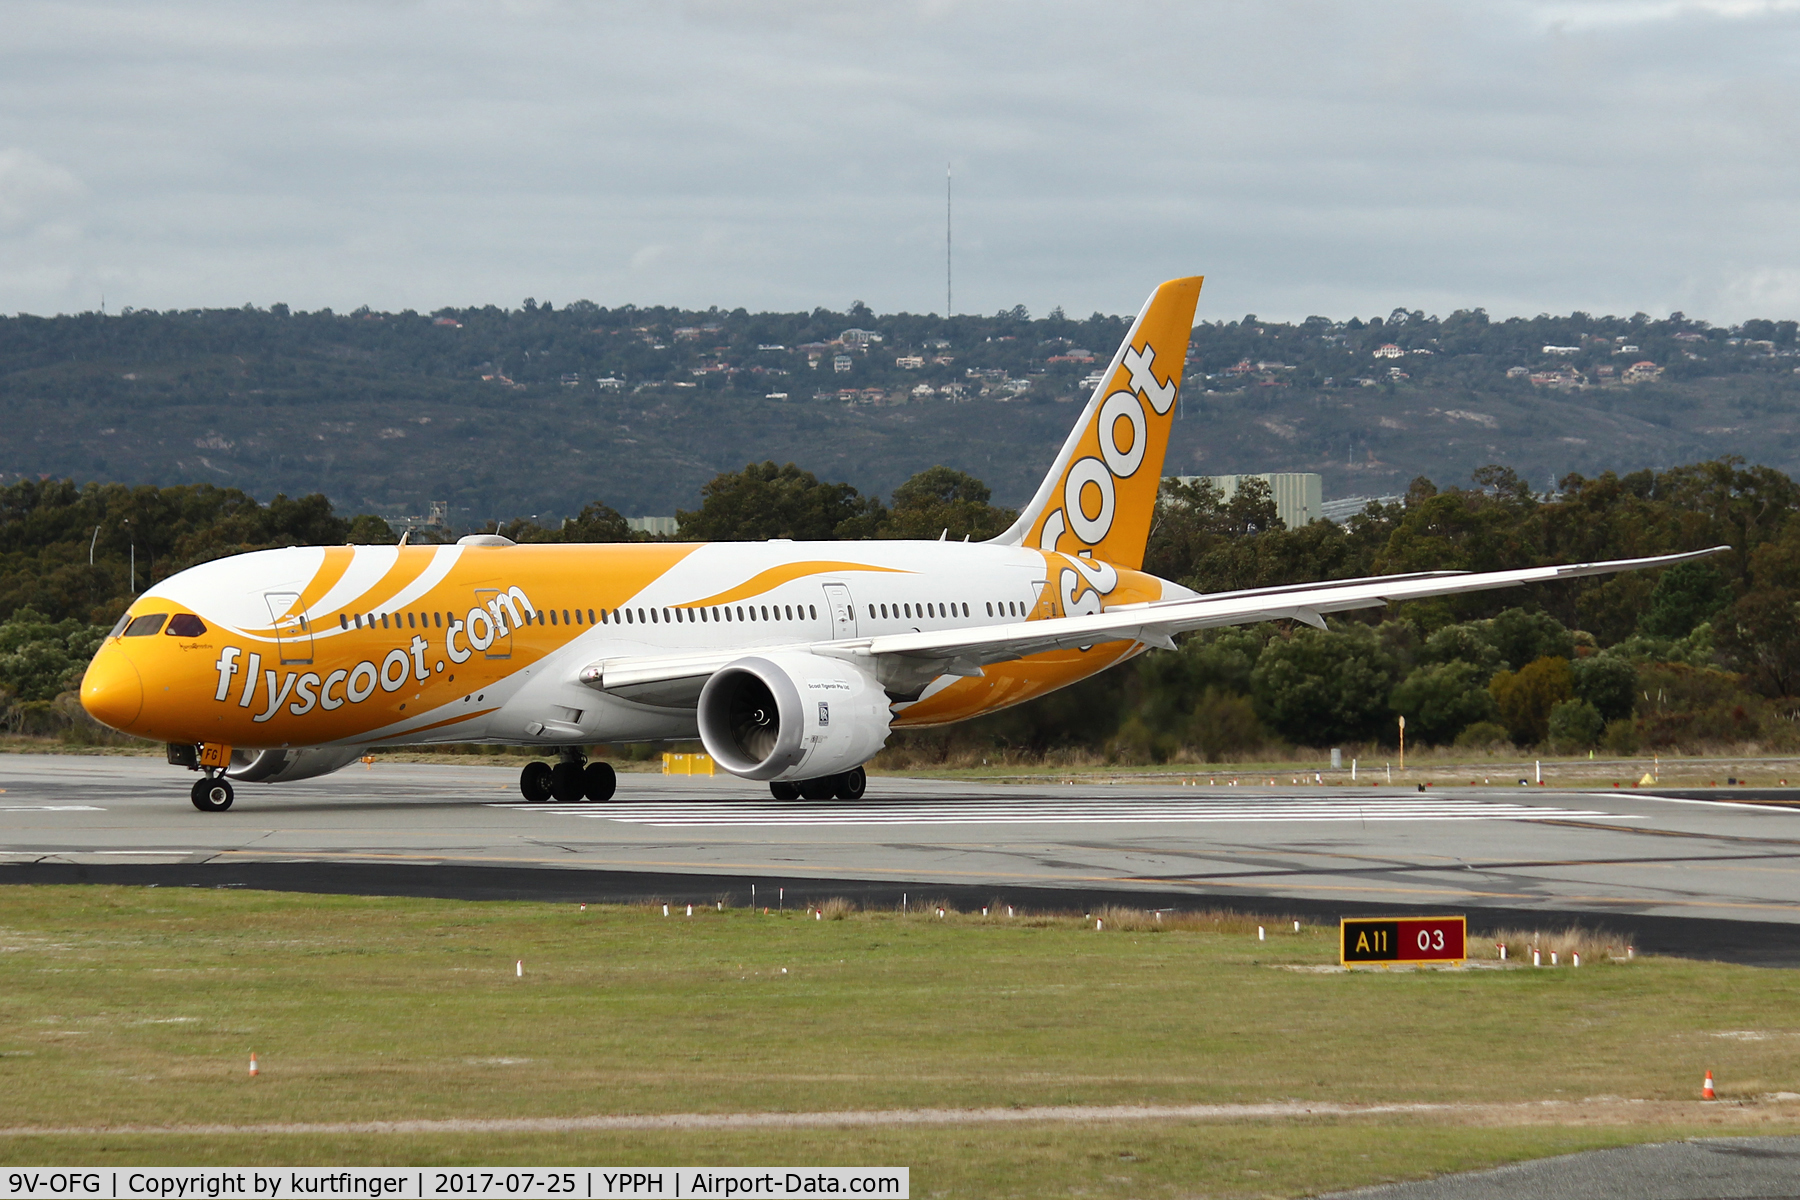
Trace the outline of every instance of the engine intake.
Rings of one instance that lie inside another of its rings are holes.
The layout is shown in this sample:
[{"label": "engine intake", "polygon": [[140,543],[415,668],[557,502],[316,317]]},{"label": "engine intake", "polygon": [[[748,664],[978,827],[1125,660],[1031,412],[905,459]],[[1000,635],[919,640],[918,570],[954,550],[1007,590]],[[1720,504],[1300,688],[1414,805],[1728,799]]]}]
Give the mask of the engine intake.
[{"label": "engine intake", "polygon": [[809,779],[840,773],[862,764],[880,750],[888,737],[891,712],[885,691],[872,675],[843,660],[802,653],[781,653],[740,658],[713,674],[701,692],[697,713],[700,738],[717,765],[734,774],[761,782]]}]

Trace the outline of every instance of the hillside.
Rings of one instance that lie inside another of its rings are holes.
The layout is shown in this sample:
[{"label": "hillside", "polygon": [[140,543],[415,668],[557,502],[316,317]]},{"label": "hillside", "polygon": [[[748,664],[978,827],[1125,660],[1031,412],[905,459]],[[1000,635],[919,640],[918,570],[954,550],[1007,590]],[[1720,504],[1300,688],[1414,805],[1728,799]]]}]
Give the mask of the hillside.
[{"label": "hillside", "polygon": [[[942,462],[987,480],[999,504],[1023,503],[1067,430],[1088,374],[1115,348],[1126,321],[1113,317],[1032,319],[1020,309],[987,317],[879,316],[864,309],[791,314],[535,305],[395,314],[228,310],[0,319],[0,482],[47,476],[162,484],[206,481],[258,495],[325,493],[340,510],[422,514],[431,500],[449,500],[453,524],[571,514],[596,498],[626,513],[666,514],[695,505],[704,481],[755,460],[787,461],[882,495],[922,468]],[[1732,454],[1800,474],[1800,388],[1793,322],[1753,321],[1729,330],[1686,319],[1551,317],[1490,323],[1479,311],[1439,319],[1399,310],[1382,320],[1283,324],[1248,318],[1196,327],[1169,473],[1311,470],[1324,474],[1326,497],[1401,493],[1415,475],[1455,484],[1486,463],[1508,464],[1537,488],[1569,474],[1662,467]]]}]

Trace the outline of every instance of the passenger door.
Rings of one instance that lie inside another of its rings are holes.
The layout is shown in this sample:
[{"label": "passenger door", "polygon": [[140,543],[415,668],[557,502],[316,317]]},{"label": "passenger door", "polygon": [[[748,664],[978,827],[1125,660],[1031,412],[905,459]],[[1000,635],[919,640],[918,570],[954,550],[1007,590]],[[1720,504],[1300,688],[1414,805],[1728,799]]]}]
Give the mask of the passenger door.
[{"label": "passenger door", "polygon": [[484,652],[487,659],[509,659],[511,654],[512,632],[512,621],[510,612],[504,603],[494,604],[504,593],[499,589],[475,589],[476,604],[489,614],[494,623],[495,636]]},{"label": "passenger door", "polygon": [[269,610],[278,645],[278,657],[280,665],[298,665],[311,664],[314,658],[313,635],[304,613],[292,611],[299,605],[300,597],[297,592],[265,593],[265,600]]},{"label": "passenger door", "polygon": [[830,618],[831,628],[830,638],[835,641],[857,637],[856,613],[849,588],[842,583],[827,583],[822,585],[825,594],[827,610]]}]

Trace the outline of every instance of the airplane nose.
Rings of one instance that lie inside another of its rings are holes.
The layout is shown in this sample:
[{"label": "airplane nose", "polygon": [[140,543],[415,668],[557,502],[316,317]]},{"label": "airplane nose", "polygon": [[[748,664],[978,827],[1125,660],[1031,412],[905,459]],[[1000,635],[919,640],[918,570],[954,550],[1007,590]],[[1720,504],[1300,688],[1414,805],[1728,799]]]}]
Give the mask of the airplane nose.
[{"label": "airplane nose", "polygon": [[91,662],[83,678],[80,695],[84,709],[98,721],[115,729],[126,730],[136,721],[142,710],[144,694],[141,678],[137,669],[123,650],[114,645],[103,645]]}]

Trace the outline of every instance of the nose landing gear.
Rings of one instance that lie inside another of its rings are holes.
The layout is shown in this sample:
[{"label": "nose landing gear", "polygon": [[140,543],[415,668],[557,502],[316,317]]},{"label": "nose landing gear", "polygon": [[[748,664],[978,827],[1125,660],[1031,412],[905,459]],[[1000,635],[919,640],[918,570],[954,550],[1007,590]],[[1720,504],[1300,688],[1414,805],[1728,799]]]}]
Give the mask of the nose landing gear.
[{"label": "nose landing gear", "polygon": [[231,808],[234,798],[234,791],[229,781],[221,775],[206,777],[196,781],[191,790],[191,800],[195,808],[204,812],[222,812]]}]

